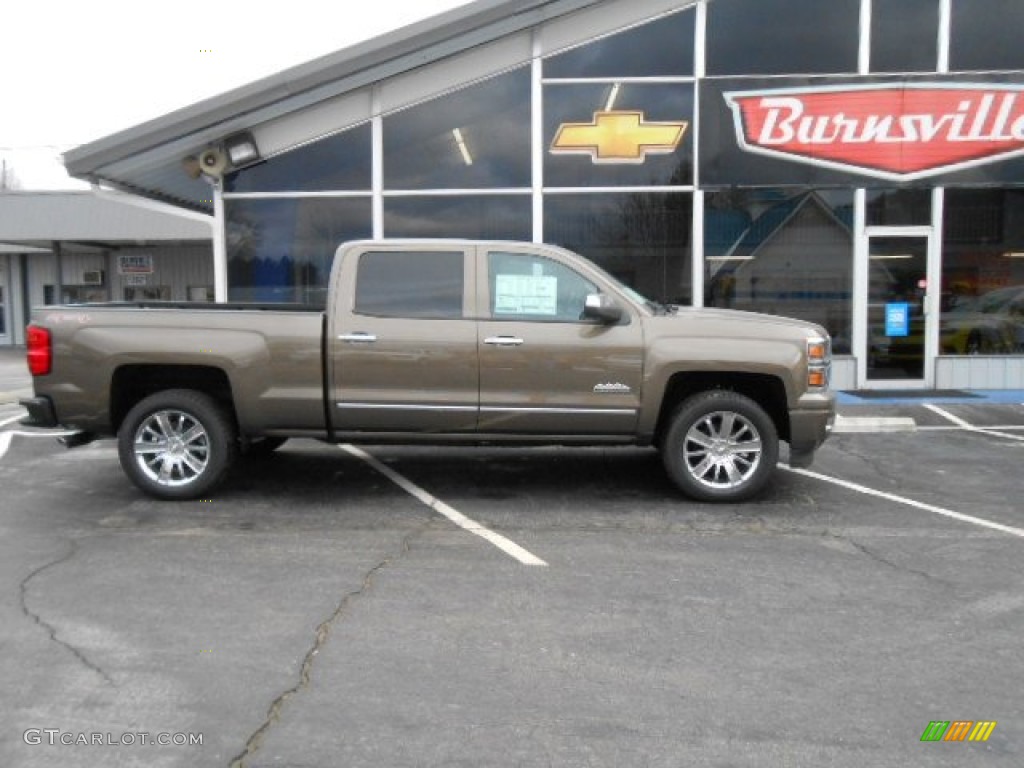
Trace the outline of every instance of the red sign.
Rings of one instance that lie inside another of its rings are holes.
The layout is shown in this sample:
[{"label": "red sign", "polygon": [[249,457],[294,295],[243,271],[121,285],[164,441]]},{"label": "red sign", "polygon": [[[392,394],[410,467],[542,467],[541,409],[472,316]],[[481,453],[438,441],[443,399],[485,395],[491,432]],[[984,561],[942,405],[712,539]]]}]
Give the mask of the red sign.
[{"label": "red sign", "polygon": [[738,143],[745,151],[850,171],[889,180],[906,181],[998,161],[1024,153],[1024,85],[941,83],[901,83],[731,92],[723,94],[733,113]]}]

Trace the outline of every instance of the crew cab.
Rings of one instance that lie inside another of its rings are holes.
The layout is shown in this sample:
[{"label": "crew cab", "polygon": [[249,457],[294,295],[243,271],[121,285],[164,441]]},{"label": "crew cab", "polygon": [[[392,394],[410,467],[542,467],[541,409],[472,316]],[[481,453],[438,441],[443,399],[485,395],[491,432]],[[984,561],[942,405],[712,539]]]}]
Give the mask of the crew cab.
[{"label": "crew cab", "polygon": [[544,244],[447,240],[390,240],[346,242],[336,252],[323,312],[301,305],[114,303],[36,308],[26,335],[35,396],[25,400],[28,425],[78,430],[66,443],[74,446],[98,437],[116,437],[122,469],[140,489],[163,500],[207,497],[242,451],[271,451],[292,436],[334,443],[388,443],[657,446],[670,479],[686,494],[699,500],[736,501],[758,493],[776,470],[781,441],[789,444],[788,463],[806,467],[827,435],[836,409],[829,387],[831,341],[822,327],[802,321],[752,313],[662,305],[646,299],[576,253]]}]

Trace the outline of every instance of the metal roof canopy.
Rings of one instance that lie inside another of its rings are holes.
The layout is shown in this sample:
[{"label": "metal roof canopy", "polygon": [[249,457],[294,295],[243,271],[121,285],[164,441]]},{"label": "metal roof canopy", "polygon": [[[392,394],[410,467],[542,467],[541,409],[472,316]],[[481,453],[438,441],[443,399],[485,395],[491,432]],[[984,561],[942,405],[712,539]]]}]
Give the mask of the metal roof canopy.
[{"label": "metal roof canopy", "polygon": [[185,211],[120,193],[100,191],[62,191],[58,192],[18,191],[0,193],[0,241],[18,250],[9,252],[30,253],[35,251],[30,245],[43,245],[46,251],[53,241],[125,243],[171,241],[210,241],[212,237],[212,220],[209,216]]},{"label": "metal roof canopy", "polygon": [[70,175],[195,210],[210,211],[210,186],[205,180],[190,178],[181,167],[183,158],[230,134],[443,59],[604,1],[600,0],[480,0],[317,59],[69,151],[62,158]]}]

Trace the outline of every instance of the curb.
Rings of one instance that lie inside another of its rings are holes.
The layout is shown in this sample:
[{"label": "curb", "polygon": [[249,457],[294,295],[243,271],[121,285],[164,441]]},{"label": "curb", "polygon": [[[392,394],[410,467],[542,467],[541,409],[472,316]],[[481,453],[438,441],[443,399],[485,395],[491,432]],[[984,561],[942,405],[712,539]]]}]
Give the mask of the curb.
[{"label": "curb", "polygon": [[833,434],[854,433],[882,433],[911,432],[916,431],[917,427],[916,421],[910,417],[847,417],[838,413],[832,430]]}]

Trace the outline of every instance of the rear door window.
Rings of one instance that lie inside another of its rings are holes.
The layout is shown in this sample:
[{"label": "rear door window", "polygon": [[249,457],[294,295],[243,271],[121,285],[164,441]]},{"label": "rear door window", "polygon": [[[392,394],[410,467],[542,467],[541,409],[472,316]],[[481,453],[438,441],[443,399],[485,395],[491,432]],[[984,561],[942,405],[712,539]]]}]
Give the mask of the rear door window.
[{"label": "rear door window", "polygon": [[457,319],[463,317],[464,275],[464,254],[460,251],[449,252],[431,251],[370,251],[361,254],[357,273],[354,310],[357,314],[382,317],[441,319]]}]

